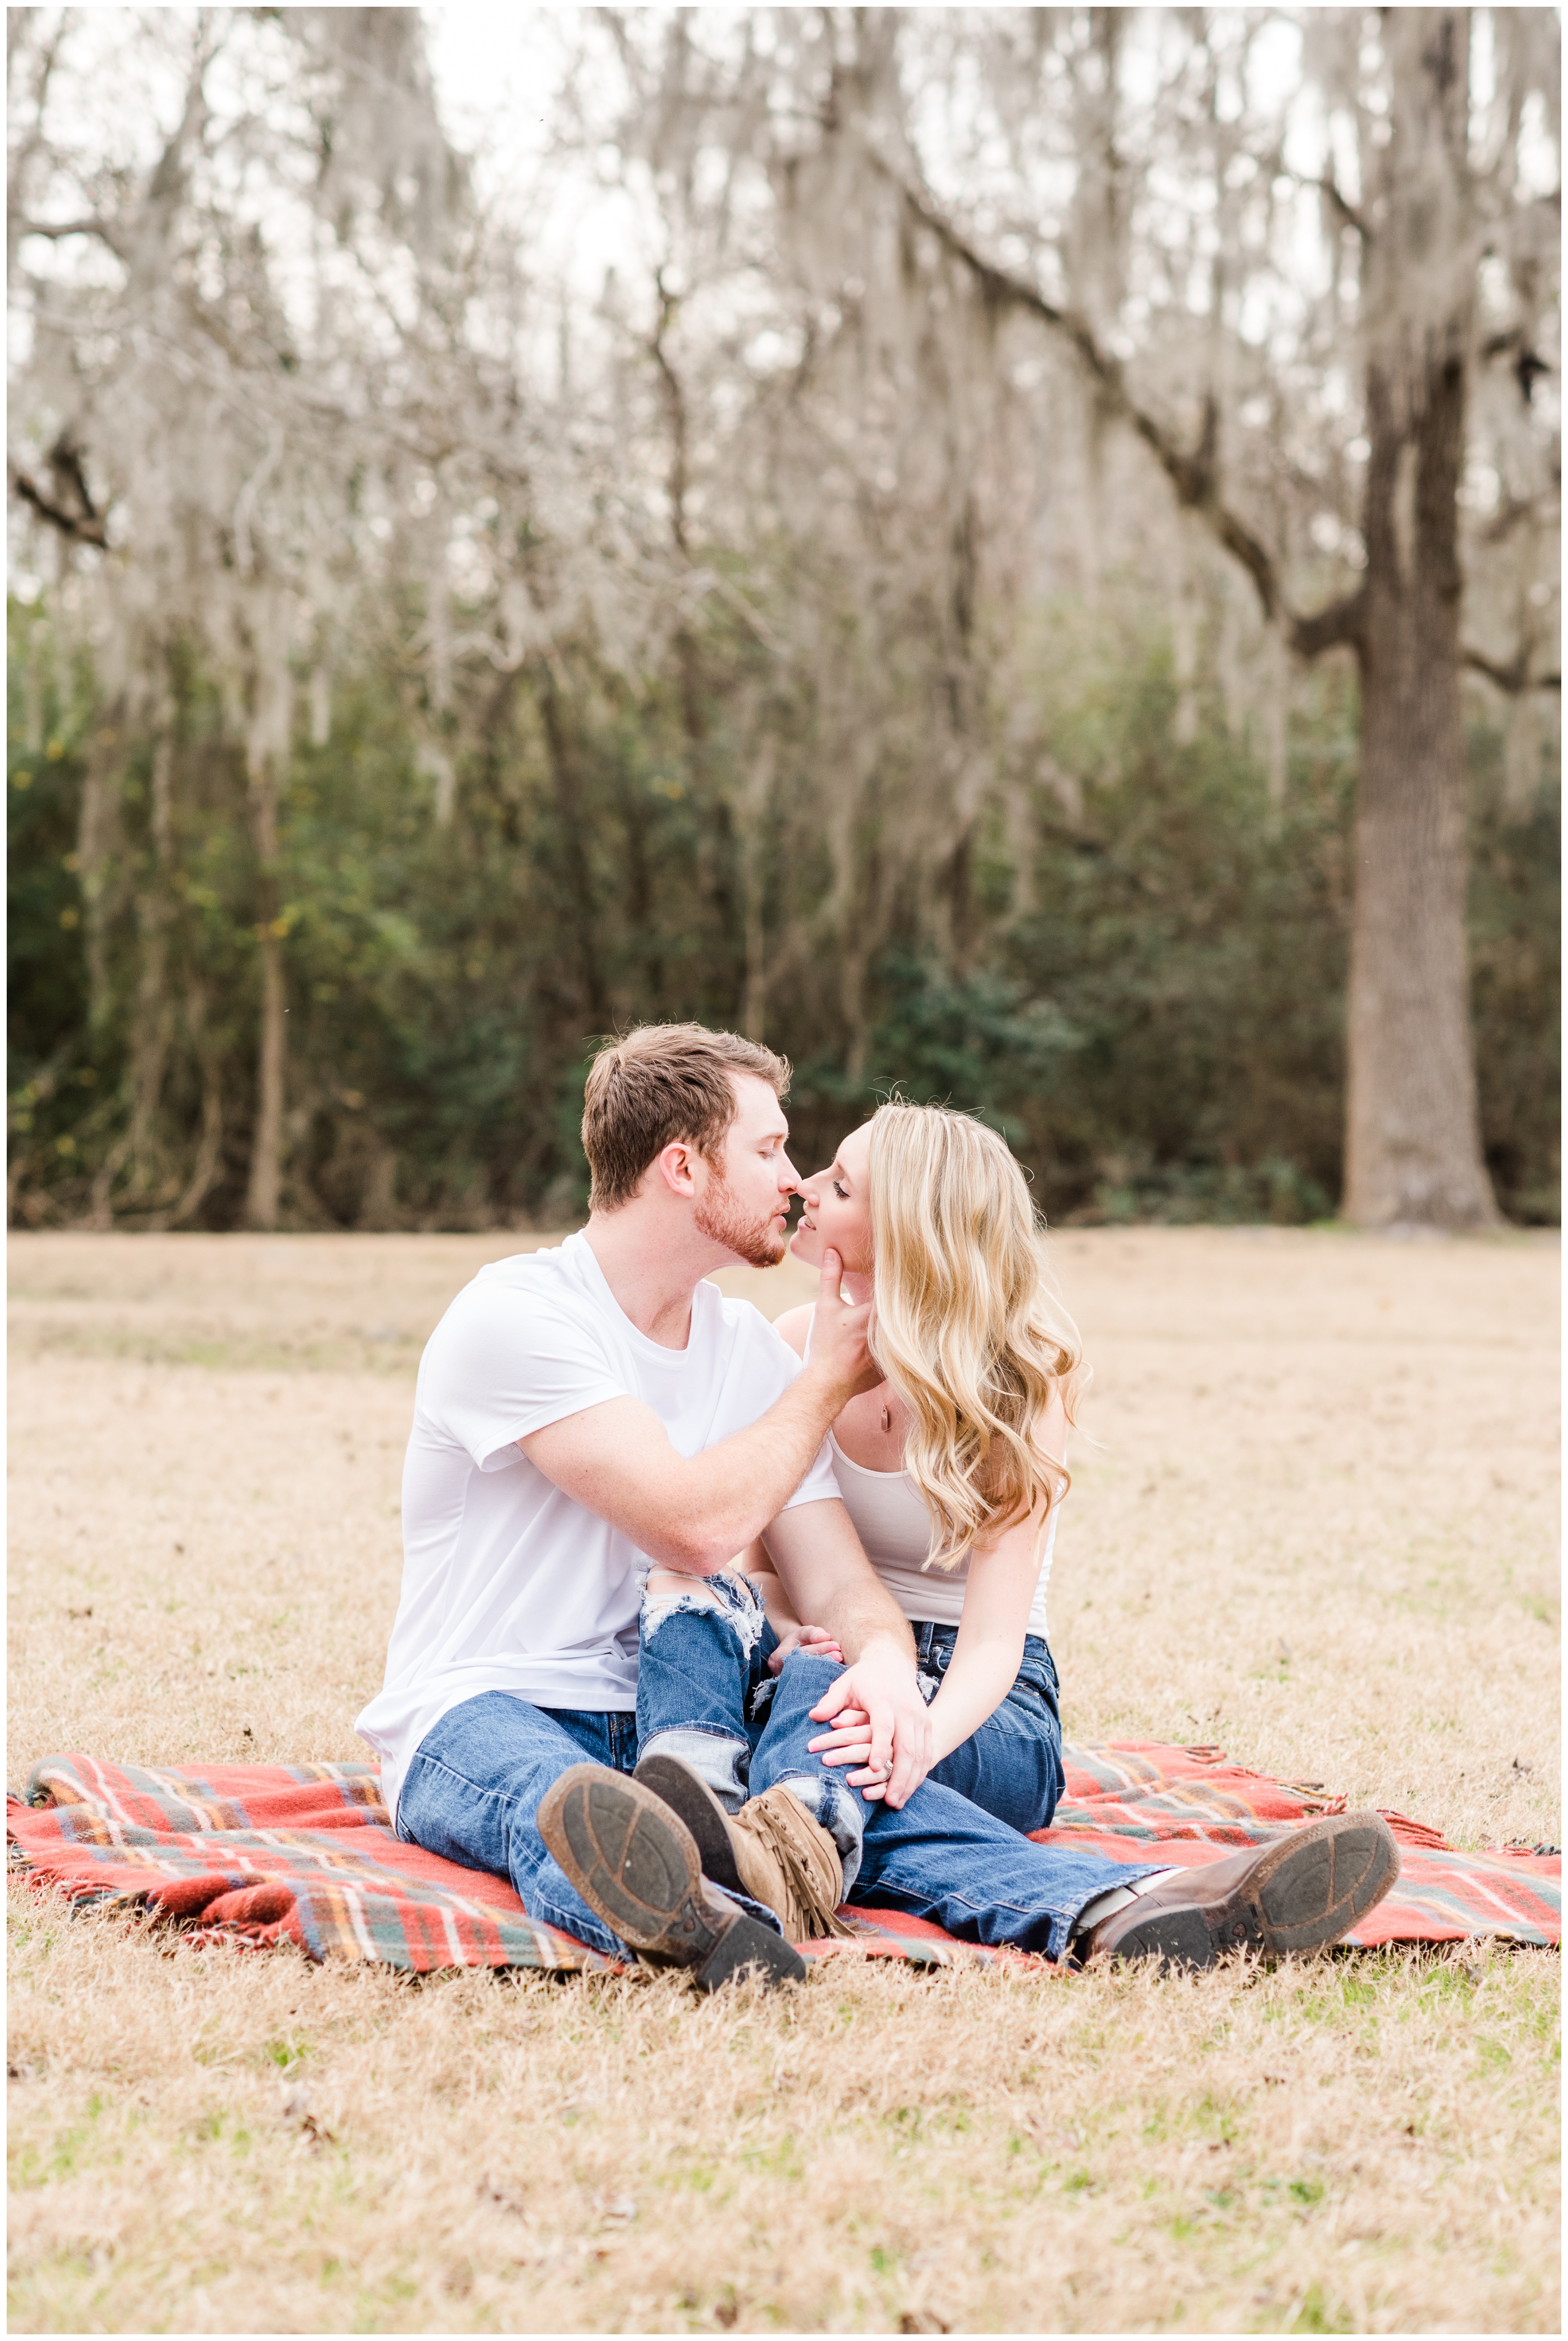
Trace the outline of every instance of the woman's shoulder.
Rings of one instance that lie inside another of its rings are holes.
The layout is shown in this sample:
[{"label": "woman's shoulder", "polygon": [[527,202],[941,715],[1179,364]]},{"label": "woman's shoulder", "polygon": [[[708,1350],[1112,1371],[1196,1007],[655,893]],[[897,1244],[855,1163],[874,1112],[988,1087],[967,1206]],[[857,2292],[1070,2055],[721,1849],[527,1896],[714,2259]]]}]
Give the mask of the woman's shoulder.
[{"label": "woman's shoulder", "polygon": [[799,1356],[804,1358],[814,1311],[810,1303],[786,1311],[773,1321],[775,1330]]}]

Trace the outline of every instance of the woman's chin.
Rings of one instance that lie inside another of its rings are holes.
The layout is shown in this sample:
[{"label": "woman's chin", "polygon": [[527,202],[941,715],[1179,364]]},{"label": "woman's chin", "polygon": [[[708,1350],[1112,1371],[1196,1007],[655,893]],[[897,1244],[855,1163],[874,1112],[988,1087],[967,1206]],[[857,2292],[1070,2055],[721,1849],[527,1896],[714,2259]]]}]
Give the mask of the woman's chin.
[{"label": "woman's chin", "polygon": [[798,1226],[789,1240],[789,1250],[790,1256],[809,1267],[819,1268],[821,1253],[820,1240],[818,1230]]}]

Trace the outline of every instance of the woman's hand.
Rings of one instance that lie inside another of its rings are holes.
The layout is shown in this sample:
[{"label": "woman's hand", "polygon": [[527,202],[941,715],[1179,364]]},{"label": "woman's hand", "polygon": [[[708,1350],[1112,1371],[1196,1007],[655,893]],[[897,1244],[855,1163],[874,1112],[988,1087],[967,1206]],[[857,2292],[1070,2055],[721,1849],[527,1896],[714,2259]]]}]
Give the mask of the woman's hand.
[{"label": "woman's hand", "polygon": [[778,1675],[787,1658],[798,1648],[807,1654],[825,1659],[841,1666],[844,1662],[842,1650],[838,1641],[824,1629],[810,1625],[791,1624],[783,1633],[777,1648],[768,1661],[769,1672]]},{"label": "woman's hand", "polygon": [[810,1710],[812,1719],[832,1727],[827,1737],[833,1738],[844,1716],[852,1711],[868,1718],[865,1726],[847,1727],[856,1733],[855,1744],[865,1748],[868,1801],[882,1796],[895,1810],[902,1807],[925,1777],[934,1758],[930,1718],[918,1682],[912,1652],[888,1638],[874,1634],[863,1646],[858,1659]]},{"label": "woman's hand", "polygon": [[867,1800],[879,1800],[885,1796],[887,1778],[870,1768],[871,1730],[869,1718],[864,1710],[846,1707],[836,1718],[834,1729],[809,1742],[809,1752],[819,1754],[824,1764],[833,1768],[851,1764],[861,1768],[846,1773],[847,1785],[863,1788]]}]

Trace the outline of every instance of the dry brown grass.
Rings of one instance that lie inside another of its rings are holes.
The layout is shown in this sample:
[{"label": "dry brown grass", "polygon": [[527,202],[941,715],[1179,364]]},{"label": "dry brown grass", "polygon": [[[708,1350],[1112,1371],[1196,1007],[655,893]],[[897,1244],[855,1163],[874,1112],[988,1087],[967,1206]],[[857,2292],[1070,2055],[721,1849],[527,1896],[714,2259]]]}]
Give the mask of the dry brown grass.
[{"label": "dry brown grass", "polygon": [[[830,1967],[797,1994],[695,2003],[674,1980],[398,1979],[176,1945],[12,1891],[12,2326],[18,2330],[1555,2330],[1556,1959],[1479,1948],[1170,1982]],[[1064,1238],[1058,1262],[1098,1371],[1051,1605],[1071,1735],[1216,1739],[1244,1760],[1437,1820],[1465,1843],[1556,1837],[1555,1250],[1536,1240],[1398,1246],[1322,1234],[1128,1231]],[[43,1752],[86,1746],[129,1761],[357,1755],[351,1718],[378,1679],[397,1585],[396,1489],[417,1348],[452,1290],[508,1239],[38,1238],[13,1240],[11,1786]],[[759,1288],[770,1310],[799,1296],[789,1270]]]}]

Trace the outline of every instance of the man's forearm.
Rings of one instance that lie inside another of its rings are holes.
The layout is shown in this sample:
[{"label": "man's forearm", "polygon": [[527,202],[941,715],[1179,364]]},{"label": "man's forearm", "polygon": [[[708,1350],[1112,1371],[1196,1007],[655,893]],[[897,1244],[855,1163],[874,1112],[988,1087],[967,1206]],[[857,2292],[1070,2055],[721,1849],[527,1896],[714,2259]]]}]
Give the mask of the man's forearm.
[{"label": "man's forearm", "polygon": [[753,1425],[681,1463],[668,1548],[654,1557],[665,1565],[703,1576],[723,1568],[771,1522],[803,1480],[848,1393],[839,1381],[809,1364],[778,1401]]},{"label": "man's forearm", "polygon": [[874,1580],[869,1585],[860,1581],[833,1591],[822,1606],[826,1614],[812,1622],[820,1623],[839,1642],[848,1664],[856,1664],[868,1645],[878,1640],[890,1644],[899,1655],[913,1662],[914,1646],[909,1624],[885,1588]]},{"label": "man's forearm", "polygon": [[796,1613],[833,1635],[851,1665],[868,1646],[878,1643],[912,1669],[913,1640],[909,1627],[889,1592],[874,1573],[841,1500],[801,1505],[781,1513],[769,1526],[763,1541]]}]

